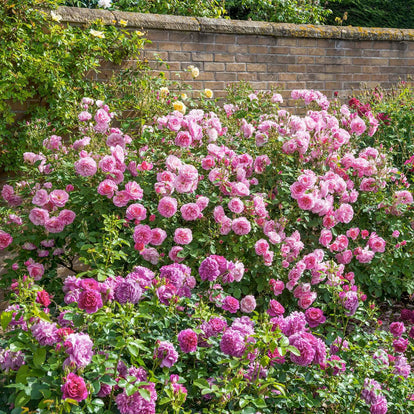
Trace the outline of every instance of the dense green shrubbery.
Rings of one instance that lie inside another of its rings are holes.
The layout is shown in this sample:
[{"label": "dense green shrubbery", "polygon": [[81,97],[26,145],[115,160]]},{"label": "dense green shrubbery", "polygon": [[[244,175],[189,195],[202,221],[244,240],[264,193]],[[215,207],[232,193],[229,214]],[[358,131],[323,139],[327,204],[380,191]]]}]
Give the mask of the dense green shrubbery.
[{"label": "dense green shrubbery", "polygon": [[[91,81],[88,77],[99,71],[102,62],[109,61],[117,64],[128,58],[137,58],[145,41],[139,33],[129,33],[122,29],[111,25],[104,25],[98,21],[86,27],[75,27],[60,23],[60,17],[55,10],[60,0],[4,0],[0,4],[0,91],[0,168],[15,171],[26,148],[37,144],[29,141],[24,125],[35,120],[36,125],[41,124],[47,118],[51,128],[58,127],[57,133],[67,135],[75,124],[77,118],[71,118],[71,109],[81,97],[92,92],[105,96],[105,84]],[[25,105],[23,122],[16,122],[13,108],[18,102]]]},{"label": "dense green shrubbery", "polygon": [[[329,24],[336,24],[342,20],[342,25],[347,25],[367,27],[378,27],[401,28],[414,29],[414,0],[397,0],[393,1],[385,0],[328,0],[327,5],[333,12],[328,21]],[[346,17],[344,20],[344,14]]]}]

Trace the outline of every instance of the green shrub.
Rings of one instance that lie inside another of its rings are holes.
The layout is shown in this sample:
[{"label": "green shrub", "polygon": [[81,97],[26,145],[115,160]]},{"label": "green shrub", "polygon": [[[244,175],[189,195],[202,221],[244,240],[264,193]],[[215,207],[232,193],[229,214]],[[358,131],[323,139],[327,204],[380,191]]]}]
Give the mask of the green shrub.
[{"label": "green shrub", "polygon": [[[105,84],[90,81],[93,74],[98,72],[102,61],[108,61],[119,65],[125,58],[137,59],[145,41],[139,32],[129,33],[123,29],[110,25],[104,26],[99,20],[83,28],[60,24],[60,16],[54,10],[60,4],[60,0],[3,0],[0,5],[0,73],[0,168],[7,170],[17,170],[22,153],[33,144],[22,127],[28,122],[36,120],[35,125],[47,119],[51,129],[59,125],[58,133],[65,135],[69,133],[75,124],[71,109],[80,98],[94,90],[97,95],[105,95]],[[24,104],[23,121],[17,121],[13,109],[17,103]]]}]

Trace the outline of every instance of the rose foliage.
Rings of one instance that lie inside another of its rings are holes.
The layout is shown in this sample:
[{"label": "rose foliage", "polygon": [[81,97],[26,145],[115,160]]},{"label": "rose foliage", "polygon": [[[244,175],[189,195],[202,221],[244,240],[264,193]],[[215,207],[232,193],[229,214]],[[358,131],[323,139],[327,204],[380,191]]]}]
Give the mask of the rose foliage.
[{"label": "rose foliage", "polygon": [[110,125],[115,116],[105,102],[84,98],[79,109],[79,130],[67,141],[56,135],[44,137],[42,153],[25,152],[20,180],[3,186],[1,193],[4,203],[0,234],[0,247],[13,253],[2,280],[9,293],[10,305],[0,317],[4,334],[0,342],[1,396],[4,408],[15,414],[30,411],[40,413],[269,413],[320,412],[339,413],[407,413],[413,410],[413,380],[410,363],[413,354],[414,314],[408,308],[385,329],[377,319],[373,292],[362,276],[368,272],[378,283],[404,290],[406,285],[388,273],[394,260],[408,256],[413,237],[412,209],[413,197],[405,176],[389,162],[387,151],[382,146],[357,148],[364,136],[373,136],[380,123],[370,111],[361,114],[332,102],[317,91],[295,90],[291,97],[304,100],[309,110],[301,117],[279,108],[283,98],[277,93],[251,93],[243,97],[233,90],[223,107],[216,106],[208,90],[197,103],[176,96],[165,88],[155,94],[171,111],[147,119],[141,135],[134,137]]}]

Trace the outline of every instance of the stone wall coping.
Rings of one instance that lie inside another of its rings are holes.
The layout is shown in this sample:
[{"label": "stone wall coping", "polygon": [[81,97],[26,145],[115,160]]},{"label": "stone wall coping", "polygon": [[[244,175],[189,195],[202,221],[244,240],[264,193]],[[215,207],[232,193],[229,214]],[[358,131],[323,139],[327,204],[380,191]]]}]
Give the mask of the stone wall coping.
[{"label": "stone wall coping", "polygon": [[334,26],[276,23],[253,21],[247,21],[166,15],[150,14],[80,8],[62,6],[56,11],[62,18],[62,22],[78,25],[88,24],[100,18],[106,24],[114,24],[120,27],[123,20],[123,27],[130,30],[165,30],[209,33],[255,35],[282,37],[306,38],[337,39],[359,41],[369,40],[388,41],[414,41],[414,30],[410,29],[378,28],[373,28],[346,26]]}]

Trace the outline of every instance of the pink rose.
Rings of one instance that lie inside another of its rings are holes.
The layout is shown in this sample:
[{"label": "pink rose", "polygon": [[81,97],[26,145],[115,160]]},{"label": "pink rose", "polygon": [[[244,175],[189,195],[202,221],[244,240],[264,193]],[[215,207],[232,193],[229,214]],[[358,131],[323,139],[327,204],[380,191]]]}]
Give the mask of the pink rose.
[{"label": "pink rose", "polygon": [[59,233],[63,231],[65,226],[65,224],[61,217],[53,217],[45,221],[45,228],[48,232],[53,233]]},{"label": "pink rose", "polygon": [[84,157],[75,162],[74,165],[76,173],[80,175],[85,177],[92,176],[97,172],[97,165],[94,159],[90,157]]},{"label": "pink rose", "polygon": [[168,197],[164,197],[159,201],[158,208],[159,213],[164,217],[168,218],[173,217],[177,210],[177,200],[174,198],[170,197],[166,196]]},{"label": "pink rose", "polygon": [[59,214],[58,218],[65,226],[68,225],[72,224],[75,218],[76,218],[76,214],[71,210],[63,209]]},{"label": "pink rose", "polygon": [[174,238],[174,242],[181,245],[186,245],[192,242],[192,233],[191,229],[185,228],[177,228],[175,231]]},{"label": "pink rose", "polygon": [[238,235],[245,235],[249,233],[251,229],[251,225],[249,221],[244,217],[240,217],[233,220],[231,226],[232,230]]},{"label": "pink rose", "polygon": [[62,393],[62,398],[63,400],[67,399],[71,399],[79,402],[84,400],[88,397],[88,392],[83,378],[78,376],[73,373],[69,373],[66,378],[66,382],[62,385],[61,389]]},{"label": "pink rose", "polygon": [[183,218],[183,219],[187,221],[193,221],[197,219],[201,216],[201,214],[199,206],[195,203],[190,203],[183,205],[180,210]]},{"label": "pink rose", "polygon": [[115,191],[119,190],[117,185],[113,180],[109,179],[105,179],[105,180],[101,182],[98,186],[97,192],[101,195],[107,196],[108,198],[112,198],[115,192]]},{"label": "pink rose", "polygon": [[140,221],[145,219],[147,214],[147,210],[146,209],[143,205],[138,203],[134,203],[129,206],[126,211],[126,216],[128,220],[138,220]]},{"label": "pink rose", "polygon": [[13,239],[11,235],[7,233],[2,230],[0,230],[0,250],[2,250],[6,248],[12,243]]},{"label": "pink rose", "polygon": [[49,194],[49,198],[50,200],[55,206],[60,207],[64,207],[69,198],[69,196],[67,192],[63,190],[54,190]]},{"label": "pink rose", "polygon": [[79,309],[83,309],[89,314],[94,313],[103,306],[101,294],[95,290],[91,289],[87,289],[82,291],[79,297],[78,302]]},{"label": "pink rose", "polygon": [[156,229],[152,229],[151,236],[150,244],[157,246],[162,244],[165,239],[166,239],[167,235],[167,233],[163,230],[159,228],[154,228]]},{"label": "pink rose", "polygon": [[34,208],[30,211],[29,216],[29,220],[35,225],[45,225],[46,221],[49,219],[49,213],[47,210],[38,208]]}]

